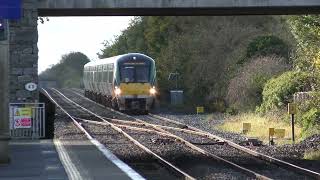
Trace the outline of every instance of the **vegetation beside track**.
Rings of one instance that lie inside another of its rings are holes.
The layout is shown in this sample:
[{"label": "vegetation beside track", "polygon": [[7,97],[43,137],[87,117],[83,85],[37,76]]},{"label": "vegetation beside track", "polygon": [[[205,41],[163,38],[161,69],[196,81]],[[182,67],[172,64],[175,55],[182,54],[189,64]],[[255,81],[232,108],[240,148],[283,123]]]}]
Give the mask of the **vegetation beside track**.
[{"label": "vegetation beside track", "polygon": [[304,157],[304,159],[311,160],[320,160],[320,150],[313,150],[311,151],[305,152]]},{"label": "vegetation beside track", "polygon": [[[272,114],[262,116],[258,114],[254,113],[243,113],[233,116],[229,116],[225,117],[225,121],[221,124],[217,126],[217,129],[230,132],[241,133],[242,129],[243,123],[251,123],[251,130],[244,136],[257,138],[261,140],[267,145],[269,141],[269,128],[281,129],[285,129],[285,138],[275,139],[275,144],[289,144],[292,142],[291,137],[291,126],[289,122],[285,122],[280,119],[275,115],[270,115]],[[295,128],[295,136],[296,142],[302,141],[302,128],[297,125]]]}]

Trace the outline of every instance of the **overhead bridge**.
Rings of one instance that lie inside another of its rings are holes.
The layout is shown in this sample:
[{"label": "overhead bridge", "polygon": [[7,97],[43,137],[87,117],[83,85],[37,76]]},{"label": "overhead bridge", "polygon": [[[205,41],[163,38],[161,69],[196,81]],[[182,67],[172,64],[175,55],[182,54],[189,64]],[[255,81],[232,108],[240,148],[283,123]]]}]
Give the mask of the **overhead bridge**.
[{"label": "overhead bridge", "polygon": [[291,14],[314,14],[320,12],[320,0],[38,0],[38,12],[40,16],[91,16],[114,15],[174,15],[253,15],[276,14],[282,15]]}]

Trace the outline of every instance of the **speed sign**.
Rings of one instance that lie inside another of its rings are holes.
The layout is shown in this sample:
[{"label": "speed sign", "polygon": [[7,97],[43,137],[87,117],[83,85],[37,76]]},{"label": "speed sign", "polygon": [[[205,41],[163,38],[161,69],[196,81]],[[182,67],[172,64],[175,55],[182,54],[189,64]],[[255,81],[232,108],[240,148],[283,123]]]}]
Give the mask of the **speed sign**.
[{"label": "speed sign", "polygon": [[29,91],[33,91],[37,89],[37,84],[30,82],[32,83],[28,83],[25,85],[25,89]]}]

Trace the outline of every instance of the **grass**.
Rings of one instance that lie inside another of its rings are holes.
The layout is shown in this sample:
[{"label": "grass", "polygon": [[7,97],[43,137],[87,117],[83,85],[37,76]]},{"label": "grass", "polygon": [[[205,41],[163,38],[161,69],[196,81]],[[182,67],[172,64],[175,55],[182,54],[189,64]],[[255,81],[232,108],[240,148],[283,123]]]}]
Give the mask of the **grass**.
[{"label": "grass", "polygon": [[[218,129],[225,131],[239,133],[241,133],[242,129],[242,124],[245,123],[251,123],[251,131],[250,131],[245,135],[248,137],[253,137],[257,138],[261,140],[265,143],[269,143],[269,128],[281,129],[285,129],[285,138],[279,139],[275,139],[275,143],[278,144],[288,144],[292,143],[291,140],[291,125],[285,122],[281,121],[276,117],[272,116],[260,116],[254,113],[245,113],[234,116],[231,116],[227,117],[224,123],[218,126]],[[295,136],[296,142],[300,141],[301,139],[302,141],[301,136],[302,129],[296,125],[295,128]]]},{"label": "grass", "polygon": [[305,152],[304,157],[304,159],[311,160],[320,160],[320,150],[311,150],[313,151],[309,151]]}]

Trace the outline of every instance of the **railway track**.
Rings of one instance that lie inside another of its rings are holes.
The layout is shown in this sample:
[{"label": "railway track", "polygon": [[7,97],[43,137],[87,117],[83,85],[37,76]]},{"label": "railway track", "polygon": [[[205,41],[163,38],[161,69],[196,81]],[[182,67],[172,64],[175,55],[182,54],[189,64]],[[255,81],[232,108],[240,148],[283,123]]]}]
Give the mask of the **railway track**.
[{"label": "railway track", "polygon": [[[127,117],[135,119],[138,122],[132,123],[127,123],[122,120],[113,119],[113,123],[117,123],[119,128],[135,128],[140,131],[145,131],[146,129],[140,127],[149,127],[155,129],[160,132],[170,133],[175,136],[175,138],[181,141],[182,137],[189,138],[184,135],[186,134],[194,136],[198,136],[198,142],[192,142],[191,144],[196,145],[200,148],[205,149],[205,154],[209,152],[210,156],[212,155],[219,156],[217,155],[224,156],[219,152],[224,152],[226,147],[227,148],[231,149],[231,156],[234,157],[230,159],[230,155],[225,157],[229,160],[229,162],[241,164],[245,169],[249,168],[259,173],[255,175],[260,174],[255,177],[262,177],[264,178],[269,177],[273,179],[292,179],[292,177],[300,179],[304,179],[311,178],[320,179],[320,174],[316,172],[309,170],[269,156],[256,152],[232,142],[201,130],[173,120],[162,117],[156,115],[150,114],[146,116],[138,116],[134,117],[118,112],[117,113]],[[234,158],[235,157],[241,157],[245,156],[246,160]],[[84,98],[80,93],[82,92],[72,92]],[[219,148],[222,144],[225,145],[223,149]],[[192,141],[193,137],[188,141]],[[179,138],[176,138],[177,134]],[[261,174],[265,175],[267,176],[262,176]],[[189,148],[191,146],[189,143]],[[198,149],[193,147],[191,148]],[[202,139],[205,138],[206,140]]]},{"label": "railway track", "polygon": [[[256,173],[233,164],[229,162],[229,163],[223,165],[219,164],[222,162],[226,163],[226,161],[221,158],[206,154],[202,153],[205,151],[194,151],[194,149],[190,148],[190,143],[188,146],[189,148],[186,147],[185,143],[179,143],[175,143],[171,145],[175,147],[178,146],[179,148],[176,153],[178,153],[182,150],[184,156],[188,156],[193,157],[193,162],[197,163],[201,163],[202,165],[206,164],[208,169],[212,169],[211,171],[217,173],[214,175],[218,175],[222,173],[224,174],[224,177],[221,177],[221,179],[227,179],[239,177],[250,179],[256,178],[263,179],[269,179]],[[105,125],[103,126],[118,128],[117,126],[109,122],[100,116],[81,106],[65,96],[57,90],[52,90],[57,94],[61,95],[66,100],[74,104],[71,106],[77,106],[83,110],[95,116],[105,122],[90,121],[82,119],[78,117],[72,117],[75,119],[82,120],[82,127],[87,127],[93,124],[98,125]],[[147,132],[146,136],[151,137],[149,136],[154,136],[155,138],[166,136],[171,136],[171,138],[175,138],[176,140],[183,141],[180,137],[175,137],[172,135],[168,135],[168,133],[163,132],[159,132],[155,130],[149,129],[148,130],[144,128],[143,132]],[[141,127],[140,129],[136,128],[128,128],[120,127],[127,130],[120,133],[125,133],[133,135],[137,132],[141,132]],[[148,148],[156,150],[157,144],[153,143],[148,143],[143,140],[138,140],[145,145],[149,144]],[[133,138],[129,135],[125,136],[133,141],[140,138],[144,135],[140,133],[137,135]],[[211,159],[209,163],[205,161],[208,158],[212,158],[217,159],[220,161],[216,161],[215,160],[213,164]],[[185,173],[183,179],[194,179],[193,177],[188,175]],[[165,147],[161,143],[157,145],[162,147]],[[127,120],[123,120],[123,122],[132,122]],[[170,154],[170,156],[174,156],[177,154]],[[215,178],[212,175],[209,179]],[[226,172],[221,172],[222,169]],[[184,171],[179,170],[180,173]],[[231,173],[234,176],[230,176]],[[171,168],[175,166],[172,165]],[[143,148],[144,150],[147,148]],[[165,161],[164,159],[161,160]]]},{"label": "railway track", "polygon": [[[86,134],[89,139],[97,139],[97,134],[101,133],[95,128],[90,127],[90,125],[84,125],[75,118],[75,116],[88,117],[89,113],[91,117],[95,117],[98,119],[102,120],[103,118],[78,104],[74,103],[67,98],[62,96],[58,93],[60,92],[55,90],[51,91],[43,90],[51,100],[53,102],[67,115],[82,132]],[[178,177],[178,179],[186,179],[191,180],[195,179],[195,178],[187,174],[178,168],[162,158],[140,143],[119,128],[110,123],[106,125],[111,129],[112,133],[118,133],[129,139],[132,143],[140,148],[148,154],[152,159],[157,161],[167,168],[171,173],[174,173],[174,177]],[[165,177],[173,178],[172,176],[168,176],[161,174]],[[103,127],[103,132],[105,129]],[[151,163],[147,164],[150,165]]]}]

